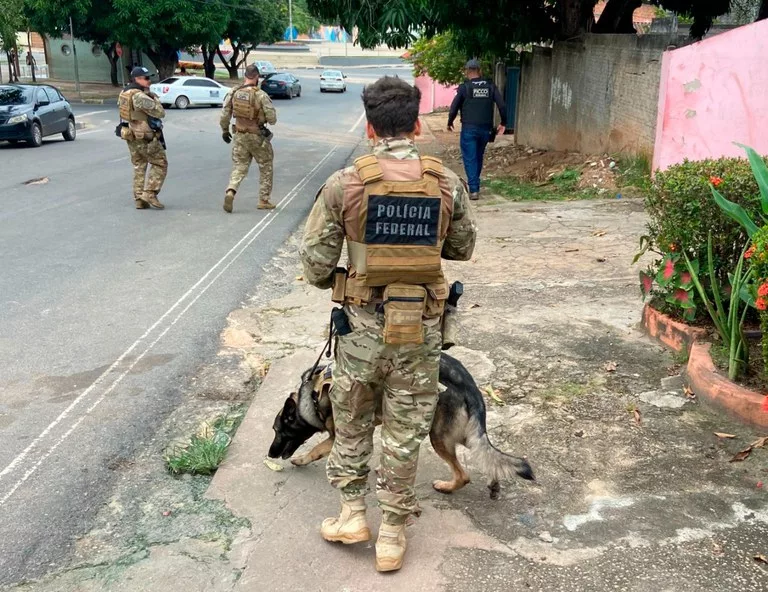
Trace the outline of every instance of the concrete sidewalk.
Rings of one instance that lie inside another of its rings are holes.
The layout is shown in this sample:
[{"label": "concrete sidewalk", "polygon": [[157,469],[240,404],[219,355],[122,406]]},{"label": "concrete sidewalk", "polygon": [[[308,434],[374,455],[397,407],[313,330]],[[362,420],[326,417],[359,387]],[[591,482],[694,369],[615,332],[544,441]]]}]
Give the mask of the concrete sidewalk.
[{"label": "concrete sidewalk", "polygon": [[[751,431],[686,399],[670,355],[635,330],[641,309],[634,272],[628,264],[645,220],[640,202],[614,200],[570,203],[502,204],[477,208],[481,239],[471,264],[448,264],[449,276],[463,280],[467,291],[461,304],[466,328],[465,343],[451,352],[467,364],[480,385],[492,386],[507,405],[497,406],[488,398],[490,435],[501,448],[530,457],[538,483],[504,483],[500,501],[489,501],[482,476],[470,468],[474,483],[450,497],[432,491],[431,481],[446,475],[446,467],[425,443],[417,486],[425,512],[409,532],[409,553],[402,572],[382,577],[373,571],[373,546],[345,547],[326,544],[317,533],[320,520],[337,512],[337,496],[326,483],[322,463],[298,469],[285,462],[283,472],[272,472],[262,461],[272,437],[271,422],[302,371],[313,362],[324,334],[329,306],[325,294],[296,281],[294,292],[259,311],[246,309],[233,313],[224,342],[258,357],[277,358],[208,493],[251,521],[254,532],[233,551],[242,561],[243,574],[234,590],[455,590],[500,591],[718,590],[763,591],[768,589],[768,567],[752,558],[768,553],[768,500],[760,481],[767,476],[764,450],[743,463],[728,464],[730,456],[755,436]],[[733,441],[719,441],[714,431],[736,434]],[[368,514],[376,524],[379,513],[373,508]]]}]

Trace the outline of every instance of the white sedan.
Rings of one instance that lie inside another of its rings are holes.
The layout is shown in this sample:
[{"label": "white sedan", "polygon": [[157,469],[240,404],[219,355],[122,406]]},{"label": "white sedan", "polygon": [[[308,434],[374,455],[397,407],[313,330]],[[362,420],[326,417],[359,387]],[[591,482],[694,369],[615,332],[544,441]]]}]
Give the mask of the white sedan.
[{"label": "white sedan", "polygon": [[181,76],[168,78],[158,83],[152,84],[150,90],[158,96],[164,107],[174,106],[180,109],[185,109],[191,105],[222,106],[226,95],[231,89],[211,79],[193,76]]},{"label": "white sedan", "polygon": [[338,70],[324,70],[320,77],[320,91],[323,92],[331,91],[346,92],[346,84],[345,79],[348,77]]}]

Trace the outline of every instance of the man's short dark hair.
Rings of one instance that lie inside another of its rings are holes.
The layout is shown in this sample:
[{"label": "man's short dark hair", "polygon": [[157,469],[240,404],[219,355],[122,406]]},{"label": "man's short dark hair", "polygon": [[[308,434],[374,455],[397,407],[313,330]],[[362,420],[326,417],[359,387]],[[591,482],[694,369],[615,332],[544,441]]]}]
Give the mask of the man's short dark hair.
[{"label": "man's short dark hair", "polygon": [[366,117],[378,136],[383,138],[400,136],[414,132],[418,118],[421,94],[418,88],[410,85],[398,77],[385,76],[364,89],[362,96]]},{"label": "man's short dark hair", "polygon": [[245,78],[250,79],[254,79],[259,77],[260,73],[258,68],[254,63],[246,67],[245,74]]}]

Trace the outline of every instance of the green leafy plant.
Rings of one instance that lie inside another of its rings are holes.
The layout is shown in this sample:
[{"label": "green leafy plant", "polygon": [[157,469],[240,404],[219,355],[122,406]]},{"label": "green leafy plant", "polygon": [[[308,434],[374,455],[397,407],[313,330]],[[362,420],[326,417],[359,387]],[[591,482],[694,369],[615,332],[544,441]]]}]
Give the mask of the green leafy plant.
[{"label": "green leafy plant", "polygon": [[707,259],[707,268],[710,285],[709,294],[699,277],[698,262],[692,262],[685,253],[682,254],[693,283],[713,322],[725,349],[728,353],[728,375],[732,381],[746,369],[748,352],[743,330],[744,321],[748,310],[749,297],[747,303],[742,307],[742,292],[747,291],[752,270],[745,266],[743,256],[747,249],[745,247],[733,273],[729,275],[730,284],[727,289],[730,294],[727,309],[723,303],[723,290],[715,273],[711,233],[708,238]]}]

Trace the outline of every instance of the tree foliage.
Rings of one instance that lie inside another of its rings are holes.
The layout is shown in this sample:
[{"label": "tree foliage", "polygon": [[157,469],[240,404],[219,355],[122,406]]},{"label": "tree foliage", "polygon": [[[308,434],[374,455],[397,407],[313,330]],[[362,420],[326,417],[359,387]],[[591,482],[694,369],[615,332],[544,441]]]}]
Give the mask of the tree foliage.
[{"label": "tree foliage", "polygon": [[231,56],[225,57],[220,50],[218,42],[208,47],[203,46],[204,56],[207,50],[211,60],[206,64],[206,75],[213,77],[207,70],[212,69],[214,54],[218,54],[228,71],[231,78],[236,79],[238,75],[238,70],[246,61],[251,49],[261,43],[267,43],[275,41],[281,38],[283,31],[283,25],[288,22],[281,19],[279,8],[273,0],[242,0],[237,8],[230,9],[228,16],[229,20],[222,36],[230,41],[233,50]]},{"label": "tree foliage", "polygon": [[[462,81],[464,77],[464,67],[467,60],[465,54],[456,43],[451,32],[428,37],[422,37],[415,42],[410,51],[409,61],[413,64],[414,74],[416,76],[427,74],[436,81],[442,84],[456,84]],[[490,72],[492,67],[492,59],[487,56],[480,61],[484,72]]]},{"label": "tree foliage", "polygon": [[[69,32],[69,19],[71,15],[76,37],[101,46],[112,64],[113,83],[117,84],[117,57],[114,46],[117,42],[144,51],[156,66],[161,79],[172,75],[178,62],[178,51],[202,48],[211,67],[206,73],[213,77],[213,55],[222,39],[229,37],[238,48],[234,68],[235,74],[244,54],[256,43],[277,39],[282,31],[278,9],[274,0],[206,0],[16,0],[24,3],[34,28],[41,33],[58,36]],[[15,0],[0,0],[9,3]]]}]

